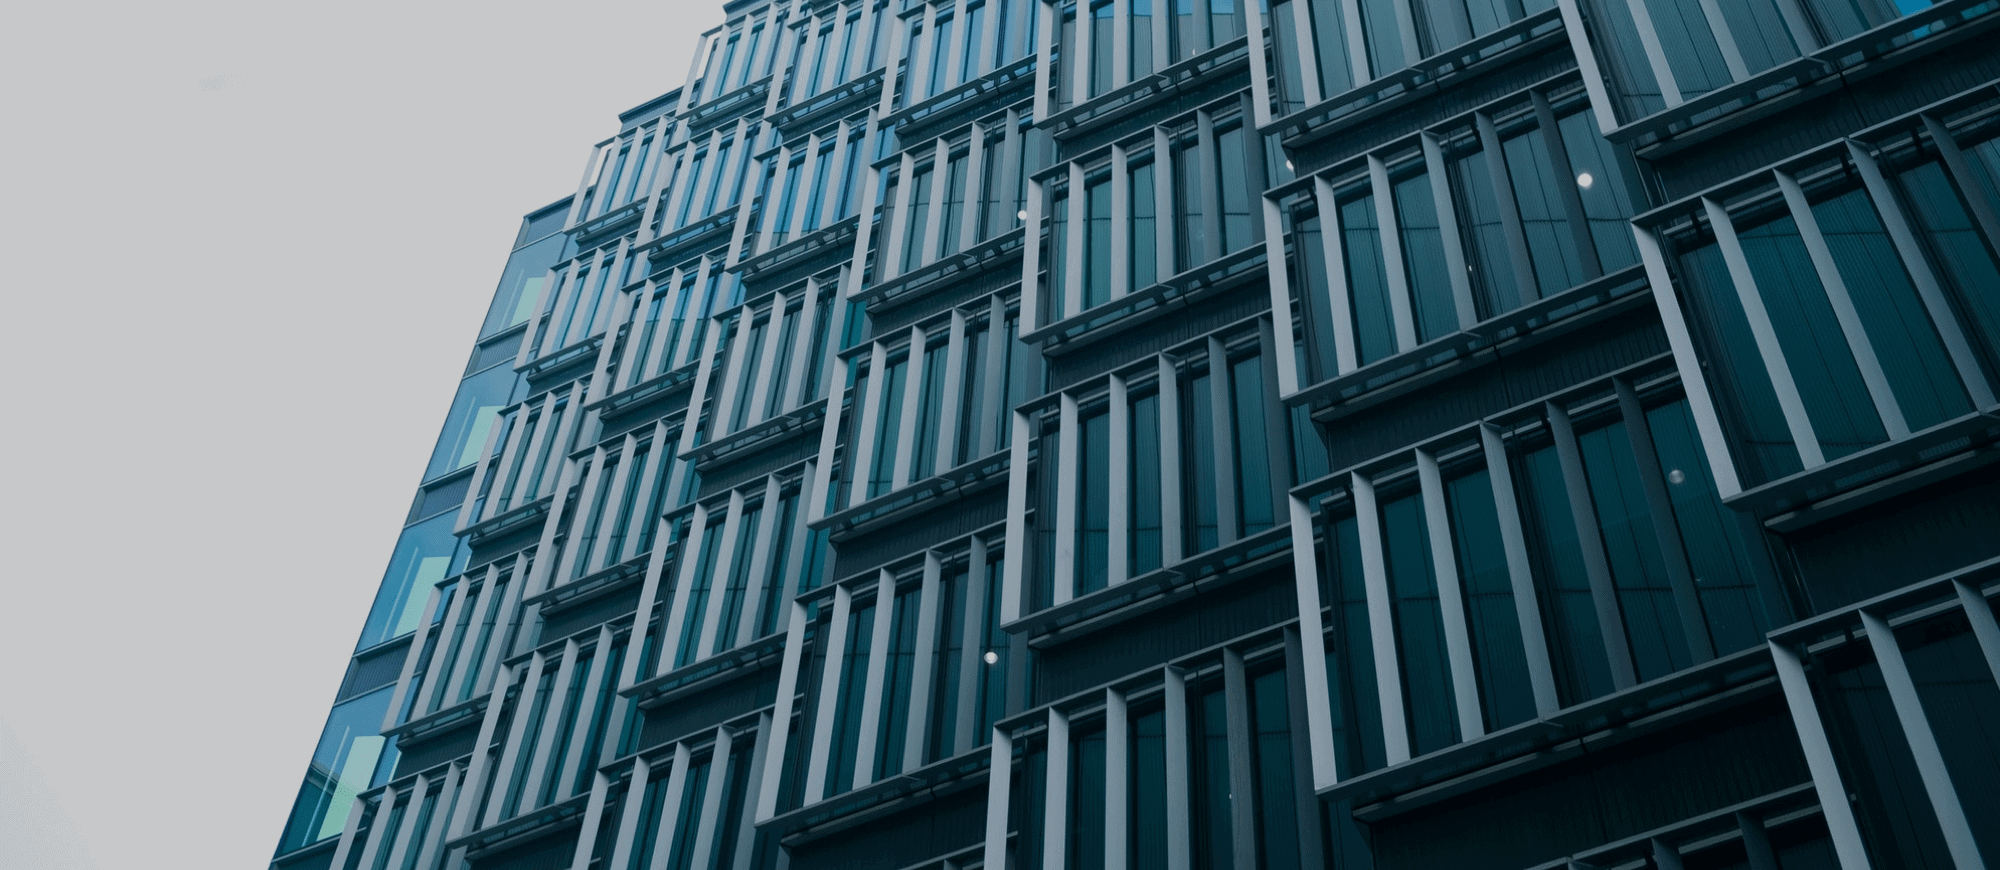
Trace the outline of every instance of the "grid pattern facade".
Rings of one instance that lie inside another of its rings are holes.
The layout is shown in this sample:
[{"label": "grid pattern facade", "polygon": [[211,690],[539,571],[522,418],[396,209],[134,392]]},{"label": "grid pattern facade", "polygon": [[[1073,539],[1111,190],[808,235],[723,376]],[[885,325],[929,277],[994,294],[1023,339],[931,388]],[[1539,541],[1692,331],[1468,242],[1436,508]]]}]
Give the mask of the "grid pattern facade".
[{"label": "grid pattern facade", "polygon": [[2000,285],[1999,1],[1961,0],[737,0],[702,42],[684,86],[623,114],[572,195],[527,217],[272,865],[280,870],[469,870],[1347,868],[1977,868],[2000,859]]}]

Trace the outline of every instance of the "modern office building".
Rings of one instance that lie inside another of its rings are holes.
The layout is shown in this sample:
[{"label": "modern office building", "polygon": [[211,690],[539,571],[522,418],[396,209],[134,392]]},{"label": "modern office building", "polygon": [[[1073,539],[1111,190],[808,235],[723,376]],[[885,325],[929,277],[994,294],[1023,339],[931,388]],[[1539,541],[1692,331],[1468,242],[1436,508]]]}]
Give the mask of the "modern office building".
[{"label": "modern office building", "polygon": [[623,114],[571,196],[527,216],[272,867],[390,870],[1121,870],[1125,868],[1972,868],[2000,865],[2000,168],[2000,1],[1971,0],[738,0],[680,87]]}]

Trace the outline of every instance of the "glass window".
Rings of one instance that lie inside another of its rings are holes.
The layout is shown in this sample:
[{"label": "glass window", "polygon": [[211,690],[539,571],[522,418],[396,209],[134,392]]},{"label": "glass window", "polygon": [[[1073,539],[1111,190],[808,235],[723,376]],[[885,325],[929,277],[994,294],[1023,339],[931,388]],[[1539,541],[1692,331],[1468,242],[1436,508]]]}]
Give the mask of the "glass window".
[{"label": "glass window", "polygon": [[1084,193],[1086,226],[1083,236],[1084,251],[1078,253],[1083,257],[1083,269],[1082,308],[1088,309],[1111,300],[1111,241],[1112,201],[1110,180],[1107,174],[1087,180]]},{"label": "glass window", "polygon": [[474,464],[485,450],[494,424],[502,408],[515,401],[520,379],[511,367],[502,365],[491,368],[463,380],[446,418],[442,433],[424,475],[426,481]]},{"label": "glass window", "polygon": [[1419,495],[1414,493],[1384,499],[1379,508],[1384,538],[1383,546],[1393,610],[1394,628],[1412,753],[1421,755],[1447,746],[1460,740],[1444,636],[1441,607],[1438,600],[1426,522]]},{"label": "glass window", "polygon": [[1291,868],[1300,866],[1298,818],[1293,809],[1298,801],[1294,779],[1295,764],[1293,751],[1286,671],[1274,670],[1250,678],[1250,720],[1255,733],[1251,742],[1253,774],[1259,811],[1256,815],[1259,858],[1264,868]]},{"label": "glass window", "polygon": [[1576,436],[1596,513],[1595,519],[1604,547],[1638,678],[1644,682],[1687,667],[1693,663],[1667,574],[1665,556],[1654,533],[1653,522],[1625,423],[1618,421]]},{"label": "glass window", "polygon": [[1106,808],[1106,737],[1103,724],[1099,722],[1072,736],[1069,801],[1069,866],[1083,870],[1100,870],[1105,866]]},{"label": "glass window", "polygon": [[1549,643],[1561,702],[1566,706],[1609,693],[1614,687],[1576,528],[1555,447],[1550,446],[1531,451],[1520,457],[1513,472],[1521,489],[1521,506],[1549,633]]},{"label": "glass window", "polygon": [[1543,298],[1585,281],[1587,276],[1573,241],[1558,185],[1574,181],[1555,177],[1553,159],[1544,136],[1546,131],[1536,128],[1503,140],[1501,148],[1527,240],[1529,257]]},{"label": "glass window", "polygon": [[1103,588],[1108,584],[1110,479],[1109,474],[1110,429],[1108,413],[1100,412],[1081,419],[1077,467],[1079,475],[1079,525],[1076,552],[1076,594],[1080,595]]},{"label": "glass window", "polygon": [[1387,763],[1383,736],[1360,545],[1358,523],[1352,514],[1327,519],[1325,544],[1327,572],[1322,581],[1321,600],[1331,604],[1326,662],[1338,769],[1352,775],[1384,767]]},{"label": "glass window", "polygon": [[388,780],[399,756],[392,740],[377,735],[394,689],[387,687],[335,706],[329,715],[277,852],[290,852],[342,833],[352,810],[355,796]]},{"label": "glass window", "polygon": [[1685,547],[1710,638],[1719,656],[1761,644],[1770,621],[1753,581],[1758,573],[1752,565],[1761,544],[1746,537],[1743,515],[1723,506],[1699,442],[1692,415],[1684,399],[1647,410],[1647,426],[1666,482],[1676,524]]},{"label": "glass window", "polygon": [[1247,536],[1274,527],[1276,520],[1265,404],[1266,397],[1261,356],[1251,356],[1230,362],[1232,418],[1237,490],[1235,497],[1242,534]]},{"label": "glass window", "polygon": [[[1131,223],[1130,262],[1131,290],[1139,290],[1158,282],[1158,222],[1153,164],[1149,158],[1143,162],[1136,162],[1130,166],[1129,211]],[[1135,0],[1137,4],[1148,0]]]},{"label": "glass window", "polygon": [[1149,393],[1131,399],[1128,463],[1131,522],[1129,547],[1131,572],[1136,576],[1158,568],[1162,565],[1162,516],[1160,484],[1160,443],[1159,398],[1157,393]]},{"label": "glass window", "polygon": [[1226,696],[1220,673],[1215,673],[1200,681],[1190,681],[1189,713],[1190,717],[1190,770],[1193,787],[1193,846],[1198,865],[1216,868],[1233,866],[1232,802]]},{"label": "glass window", "polygon": [[397,543],[357,648],[373,646],[415,629],[429,598],[431,589],[439,582],[458,573],[468,555],[453,533],[457,515],[446,513],[406,528]]},{"label": "glass window", "polygon": [[1445,482],[1445,492],[1471,644],[1487,729],[1497,730],[1534,718],[1536,713],[1527,668],[1527,661],[1489,473],[1482,468]]},{"label": "glass window", "polygon": [[484,337],[524,322],[532,315],[546,285],[548,271],[564,252],[568,237],[559,234],[549,236],[515,251],[509,258],[480,334]]},{"label": "glass window", "polygon": [[1387,278],[1373,195],[1363,195],[1339,204],[1342,243],[1351,307],[1360,363],[1366,365],[1396,353],[1396,343]]},{"label": "glass window", "polygon": [[1392,190],[1398,215],[1399,232],[1420,342],[1427,341],[1458,331],[1459,327],[1452,278],[1446,266],[1442,232],[1429,174],[1422,170],[1394,182]]},{"label": "glass window", "polygon": [[1200,374],[1183,379],[1180,405],[1183,472],[1183,518],[1187,525],[1182,539],[1189,544],[1188,553],[1202,552],[1215,548],[1220,542],[1219,518],[1216,483],[1217,447],[1211,422],[1213,413],[1209,375],[1204,371]]}]

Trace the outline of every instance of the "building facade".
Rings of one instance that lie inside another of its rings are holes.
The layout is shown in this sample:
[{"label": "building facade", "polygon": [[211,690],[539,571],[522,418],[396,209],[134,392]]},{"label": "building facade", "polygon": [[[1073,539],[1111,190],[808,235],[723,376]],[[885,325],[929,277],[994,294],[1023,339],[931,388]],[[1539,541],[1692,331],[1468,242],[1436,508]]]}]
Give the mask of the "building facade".
[{"label": "building facade", "polygon": [[277,870],[1405,868],[1969,868],[2000,865],[2000,400],[2000,1],[1964,0],[737,0],[679,88],[622,115],[571,197],[528,215],[279,848]]}]

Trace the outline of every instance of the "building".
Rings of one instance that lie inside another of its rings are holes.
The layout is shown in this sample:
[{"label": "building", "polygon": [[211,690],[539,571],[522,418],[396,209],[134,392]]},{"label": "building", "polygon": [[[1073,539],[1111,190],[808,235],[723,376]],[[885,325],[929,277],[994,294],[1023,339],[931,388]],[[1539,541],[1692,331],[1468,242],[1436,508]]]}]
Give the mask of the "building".
[{"label": "building", "polygon": [[624,114],[571,197],[528,215],[272,868],[515,870],[1142,868],[1978,867],[2000,862],[2000,467],[2000,61],[1995,0],[990,0],[740,0],[704,42],[686,85]]}]

